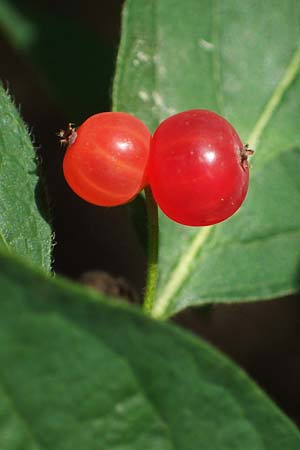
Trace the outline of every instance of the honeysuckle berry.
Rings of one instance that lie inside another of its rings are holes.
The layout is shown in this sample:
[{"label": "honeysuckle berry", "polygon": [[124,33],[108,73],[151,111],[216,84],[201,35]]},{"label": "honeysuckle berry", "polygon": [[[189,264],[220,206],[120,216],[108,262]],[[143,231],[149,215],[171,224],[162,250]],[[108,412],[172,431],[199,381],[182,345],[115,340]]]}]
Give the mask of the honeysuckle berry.
[{"label": "honeysuckle berry", "polygon": [[183,225],[196,226],[203,226],[215,224],[228,218],[238,210],[247,194],[249,178],[248,157],[253,152],[243,145],[237,133],[230,123],[218,114],[206,110],[196,109],[176,114],[163,121],[156,130],[152,138],[148,169],[149,181],[155,200],[164,213],[173,220]]},{"label": "honeysuckle berry", "polygon": [[106,112],[93,115],[86,120],[76,131],[71,123],[66,132],[59,133],[62,142],[68,144],[63,163],[63,170],[67,183],[78,196],[93,204],[101,206],[116,206],[129,202],[143,189],[147,182],[147,167],[151,135],[149,130],[140,120],[129,114],[121,112]]}]

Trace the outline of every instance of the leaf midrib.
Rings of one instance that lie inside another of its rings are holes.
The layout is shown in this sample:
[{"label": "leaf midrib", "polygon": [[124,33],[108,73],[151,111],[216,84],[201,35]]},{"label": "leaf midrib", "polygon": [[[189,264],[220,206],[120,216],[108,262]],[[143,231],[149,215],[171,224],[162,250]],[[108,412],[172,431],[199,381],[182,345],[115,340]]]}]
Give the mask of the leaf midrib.
[{"label": "leaf midrib", "polygon": [[[300,228],[298,229],[293,229],[270,234],[253,239],[246,240],[242,241],[237,241],[229,240],[223,243],[222,244],[222,248],[231,246],[233,245],[237,247],[239,246],[242,247],[251,245],[255,245],[261,241],[271,240],[278,237],[288,235],[294,235],[299,234],[300,238]],[[294,289],[282,289],[280,295],[288,295],[297,291]],[[163,314],[157,317],[161,317],[166,318],[172,316],[174,312],[170,314],[167,311],[169,310],[164,310]],[[196,302],[199,304],[203,305],[211,303],[209,300]],[[209,249],[213,250],[218,247],[219,243],[215,245],[211,245]],[[253,297],[249,296],[251,297],[247,297],[247,301],[256,300],[258,297]],[[219,301],[224,303],[225,293],[223,298],[220,297]],[[174,311],[177,312],[183,309],[181,306],[179,309],[175,308]],[[177,289],[175,294],[179,292],[182,287],[182,285]],[[256,283],[256,287],[261,284]],[[247,252],[244,248],[243,251],[245,253]],[[214,290],[209,291],[213,294]],[[264,281],[261,285],[265,285]],[[217,298],[213,300],[217,302]],[[250,287],[253,287],[253,282]],[[235,287],[239,286],[236,283]],[[220,291],[215,290],[216,293]],[[274,286],[277,286],[274,282]],[[227,301],[226,303],[232,303]],[[245,284],[243,286],[245,289]],[[169,307],[171,303],[170,300]],[[221,291],[226,292],[227,291]],[[232,296],[232,290],[231,293]]]}]

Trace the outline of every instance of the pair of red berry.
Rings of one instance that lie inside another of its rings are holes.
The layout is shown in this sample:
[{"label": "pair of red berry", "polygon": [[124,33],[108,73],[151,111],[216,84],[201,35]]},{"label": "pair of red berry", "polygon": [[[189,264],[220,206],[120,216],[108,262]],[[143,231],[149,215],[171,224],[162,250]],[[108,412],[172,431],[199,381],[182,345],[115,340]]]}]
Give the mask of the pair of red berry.
[{"label": "pair of red berry", "polygon": [[196,226],[210,225],[223,221],[238,210],[247,193],[249,176],[247,158],[252,152],[241,141],[235,130],[225,119],[213,112],[205,110],[191,110],[174,115],[160,124],[152,137],[149,130],[141,121],[127,113],[111,112],[96,114],[87,119],[76,131],[71,127],[65,139],[68,145],[63,164],[64,175],[71,188],[81,197],[91,203],[102,206],[116,206],[129,202],[149,183],[155,200],[164,213],[175,221],[185,225]]}]

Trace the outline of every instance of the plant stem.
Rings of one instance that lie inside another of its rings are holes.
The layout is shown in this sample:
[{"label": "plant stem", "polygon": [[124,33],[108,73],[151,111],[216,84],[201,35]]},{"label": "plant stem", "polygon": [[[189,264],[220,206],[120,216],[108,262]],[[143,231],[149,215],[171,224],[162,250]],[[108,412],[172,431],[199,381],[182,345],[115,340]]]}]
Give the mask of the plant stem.
[{"label": "plant stem", "polygon": [[147,212],[148,240],[148,248],[147,261],[148,265],[147,270],[147,275],[146,288],[144,300],[143,308],[146,313],[151,314],[155,299],[157,281],[158,259],[158,246],[159,236],[158,213],[157,205],[152,194],[151,189],[148,185],[145,189]]}]

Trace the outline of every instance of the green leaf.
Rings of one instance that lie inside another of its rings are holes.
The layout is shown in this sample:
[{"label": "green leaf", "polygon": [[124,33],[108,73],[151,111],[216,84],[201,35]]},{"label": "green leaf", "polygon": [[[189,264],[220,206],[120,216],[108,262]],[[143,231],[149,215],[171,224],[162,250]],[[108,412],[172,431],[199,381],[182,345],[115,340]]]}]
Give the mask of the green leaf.
[{"label": "green leaf", "polygon": [[300,445],[300,435],[296,428],[240,369],[208,345],[171,325],[154,321],[130,307],[113,300],[100,300],[98,296],[61,279],[51,279],[19,263],[11,257],[0,255],[0,285],[1,293],[0,316],[0,432],[1,450],[31,449],[126,450],[198,450],[202,448],[206,450],[268,450],[297,449]]},{"label": "green leaf", "polygon": [[11,99],[0,83],[0,211],[0,246],[32,261],[46,270],[50,270],[51,258],[51,231],[48,221],[48,215],[45,194],[41,181],[37,174],[36,154],[27,129]]},{"label": "green leaf", "polygon": [[76,22],[66,15],[66,7],[62,6],[63,15],[52,15],[41,6],[30,7],[28,4],[11,0],[0,0],[0,27],[4,35],[14,48],[31,62],[40,74],[48,91],[58,100],[61,106],[70,117],[70,121],[81,121],[86,118],[88,114],[96,112],[100,109],[108,110],[110,101],[109,95],[114,59],[114,48],[96,33],[84,26],[82,22]]},{"label": "green leaf", "polygon": [[251,163],[250,192],[240,211],[226,222],[210,228],[191,228],[177,225],[161,214],[161,238],[159,268],[159,288],[154,311],[155,316],[169,316],[188,306],[213,302],[249,301],[272,298],[299,291],[300,233],[300,188],[299,181],[300,159],[299,124],[300,108],[300,46],[300,3],[292,0],[281,3],[268,0],[259,5],[252,0],[240,2],[233,0],[225,1],[189,0],[185,2],[128,0],[124,9],[121,41],[114,87],[114,109],[127,110],[141,118],[153,129],[164,118],[176,112],[193,108],[201,108],[213,110],[226,117],[238,131],[243,141],[256,150]]}]

